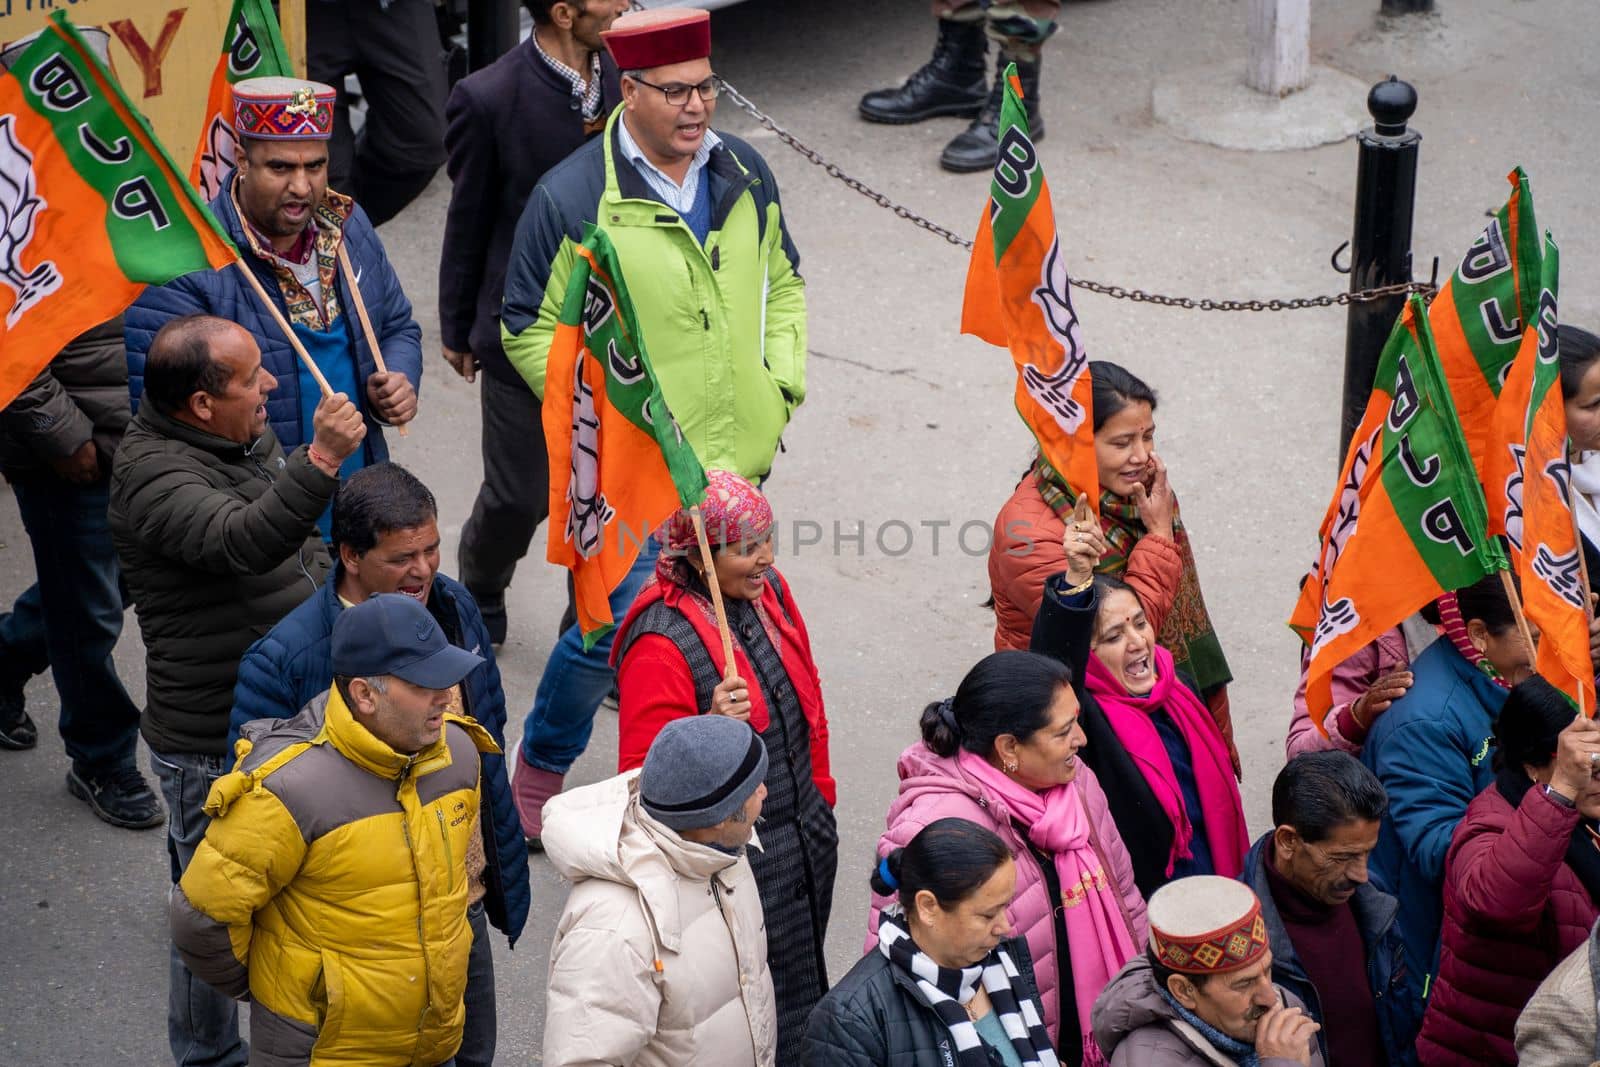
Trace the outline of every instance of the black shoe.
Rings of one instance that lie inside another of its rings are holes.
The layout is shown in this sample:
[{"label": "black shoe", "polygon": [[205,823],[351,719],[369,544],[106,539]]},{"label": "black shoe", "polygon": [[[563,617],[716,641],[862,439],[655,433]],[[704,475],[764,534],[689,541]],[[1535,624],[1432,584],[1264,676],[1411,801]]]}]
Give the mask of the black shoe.
[{"label": "black shoe", "polygon": [[1009,63],[1016,62],[1032,139],[1036,142],[1043,139],[1045,132],[1038,99],[1040,66],[1038,60],[1027,62],[1011,59],[1002,55],[998,60],[994,83],[981,111],[966,130],[953,139],[941,153],[940,164],[945,170],[961,173],[989,170],[994,167],[998,156],[998,121],[1004,94],[1004,70]]},{"label": "black shoe", "polygon": [[938,116],[973,116],[982,108],[987,83],[985,64],[987,44],[982,23],[939,20],[939,37],[932,58],[914,73],[899,87],[872,91],[863,96],[859,104],[860,115],[869,121],[892,124],[907,124]]},{"label": "black shoe", "polygon": [[82,769],[75,763],[66,776],[68,792],[86,802],[97,817],[112,825],[133,829],[158,827],[165,822],[166,812],[136,767],[130,766],[99,772]]},{"label": "black shoe", "polygon": [[36,727],[25,709],[25,702],[21,687],[14,690],[7,690],[0,694],[0,748],[20,751],[35,748],[38,737]]}]

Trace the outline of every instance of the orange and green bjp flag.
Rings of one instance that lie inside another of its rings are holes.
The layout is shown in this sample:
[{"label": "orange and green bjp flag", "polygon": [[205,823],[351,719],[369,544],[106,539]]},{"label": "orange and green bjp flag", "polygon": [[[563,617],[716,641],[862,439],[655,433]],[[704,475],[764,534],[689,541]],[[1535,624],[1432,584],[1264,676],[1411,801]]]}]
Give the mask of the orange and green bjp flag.
[{"label": "orange and green bjp flag", "polygon": [[671,414],[648,359],[645,344],[614,249],[604,231],[588,225],[568,283],[550,351],[542,418],[549,456],[550,500],[547,559],[571,570],[579,625],[588,649],[615,625],[608,598],[632,567],[647,537],[679,508],[699,505],[708,485],[702,465]]},{"label": "orange and green bjp flag", "polygon": [[205,119],[189,174],[190,180],[208,203],[215,198],[234,166],[237,142],[232,125],[232,85],[248,78],[274,76],[292,77],[294,73],[272,6],[267,0],[234,0],[220,54],[211,79]]},{"label": "orange and green bjp flag", "polygon": [[1594,669],[1589,647],[1587,597],[1572,506],[1565,406],[1560,385],[1557,333],[1558,251],[1547,237],[1535,316],[1526,330],[1496,407],[1484,478],[1491,532],[1506,535],[1513,567],[1519,576],[1525,613],[1540,632],[1535,669],[1591,717],[1595,710]]},{"label": "orange and green bjp flag", "polygon": [[1443,369],[1474,462],[1482,472],[1496,401],[1527,328],[1536,316],[1540,286],[1541,242],[1528,178],[1519,166],[1506,177],[1513,190],[1505,204],[1495,213],[1429,307],[1428,316]]},{"label": "orange and green bjp flag", "polygon": [[149,128],[64,15],[58,12],[33,44],[0,77],[0,314],[0,407],[10,403],[68,342],[86,329],[121,313],[148,284],[163,284],[183,274],[231,264],[237,254]]},{"label": "orange and green bjp flag", "polygon": [[1332,704],[1331,674],[1338,664],[1444,592],[1467,586],[1508,565],[1504,553],[1488,533],[1485,499],[1437,359],[1423,301],[1412,295],[1385,346],[1362,423],[1354,435],[1321,529],[1322,545],[1289,624],[1309,646],[1307,697],[1309,712],[1319,727]]},{"label": "orange and green bjp flag", "polygon": [[1098,513],[1100,494],[1094,448],[1090,367],[1070,293],[1070,281],[1057,231],[1047,183],[1030,134],[1014,64],[1005,73],[1006,90],[999,120],[999,151],[990,190],[973,247],[964,296],[961,331],[1010,351],[1016,370],[1015,404],[1019,413],[1034,435],[1044,458]]}]

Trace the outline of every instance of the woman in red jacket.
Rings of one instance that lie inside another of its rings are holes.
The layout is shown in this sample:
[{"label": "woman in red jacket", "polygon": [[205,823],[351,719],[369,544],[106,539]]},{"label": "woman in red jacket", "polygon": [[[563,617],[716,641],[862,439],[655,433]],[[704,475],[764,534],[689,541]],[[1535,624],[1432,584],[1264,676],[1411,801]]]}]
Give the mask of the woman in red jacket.
[{"label": "woman in red jacket", "polygon": [[[1240,771],[1227,694],[1231,673],[1202,597],[1192,549],[1164,465],[1154,449],[1156,394],[1145,382],[1117,364],[1095,360],[1090,363],[1095,450],[1100,488],[1099,514],[1108,547],[1096,570],[1121,579],[1135,590],[1162,645],[1173,654],[1177,669],[1193,677],[1227,745],[1235,775]],[[1063,544],[1077,495],[1041,455],[1036,458],[996,518],[988,565],[996,620],[995,649],[1027,650],[1046,581],[1067,568]]]},{"label": "woman in red jacket", "polygon": [[1595,830],[1600,804],[1600,726],[1575,714],[1561,693],[1537,675],[1513,688],[1496,722],[1496,780],[1473,800],[1453,837],[1446,860],[1441,962],[1416,1049],[1423,1067],[1518,1063],[1513,1041],[1516,1020],[1537,986],[1569,952],[1584,943],[1600,911],[1600,839]]},{"label": "woman in red jacket", "polygon": [[685,510],[674,515],[656,535],[664,544],[655,576],[643,587],[616,634],[612,656],[619,689],[619,770],[638,768],[659,730],[672,719],[711,712],[746,720],[763,738],[769,757],[758,849],[749,854],[765,914],[768,955],[778,1008],[778,1063],[797,1063],[808,1013],[827,990],[824,945],[837,862],[837,828],[832,809],[837,793],[829,772],[828,729],[821,689],[806,627],[787,585],[773,565],[773,514],[765,497],[747,481],[729,472],[713,470],[701,510],[733,639],[734,671],[729,678],[693,523]]}]

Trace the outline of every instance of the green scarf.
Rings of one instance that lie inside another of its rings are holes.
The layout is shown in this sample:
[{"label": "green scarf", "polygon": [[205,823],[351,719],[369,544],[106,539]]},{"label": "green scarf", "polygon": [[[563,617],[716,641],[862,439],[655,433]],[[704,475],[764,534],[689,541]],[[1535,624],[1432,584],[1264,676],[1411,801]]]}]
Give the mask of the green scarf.
[{"label": "green scarf", "polygon": [[[1176,597],[1158,635],[1159,643],[1173,654],[1176,668],[1192,676],[1206,698],[1233,678],[1203,599],[1190,541],[1175,505],[1173,535],[1183,564]],[[1135,544],[1148,533],[1132,501],[1105,490],[1100,499],[1100,523],[1110,546],[1095,570],[1099,573],[1121,578]],[[1069,521],[1077,499],[1064,480],[1041,456],[1033,466],[1041,497],[1063,521]]]}]

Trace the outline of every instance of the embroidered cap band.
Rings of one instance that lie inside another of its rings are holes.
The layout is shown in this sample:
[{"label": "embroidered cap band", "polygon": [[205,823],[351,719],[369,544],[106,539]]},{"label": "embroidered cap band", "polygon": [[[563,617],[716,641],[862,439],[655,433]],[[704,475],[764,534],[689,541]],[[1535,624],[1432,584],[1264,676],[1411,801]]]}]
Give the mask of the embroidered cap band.
[{"label": "embroidered cap band", "polygon": [[1243,883],[1217,876],[1193,876],[1168,883],[1151,896],[1148,907],[1151,952],[1159,963],[1176,972],[1195,975],[1210,975],[1234,971],[1258,962],[1269,949],[1267,930],[1256,895]]},{"label": "embroidered cap band", "polygon": [[326,140],[331,138],[336,90],[325,84],[288,77],[264,77],[243,80],[232,86],[234,130],[241,136],[273,140]]}]

